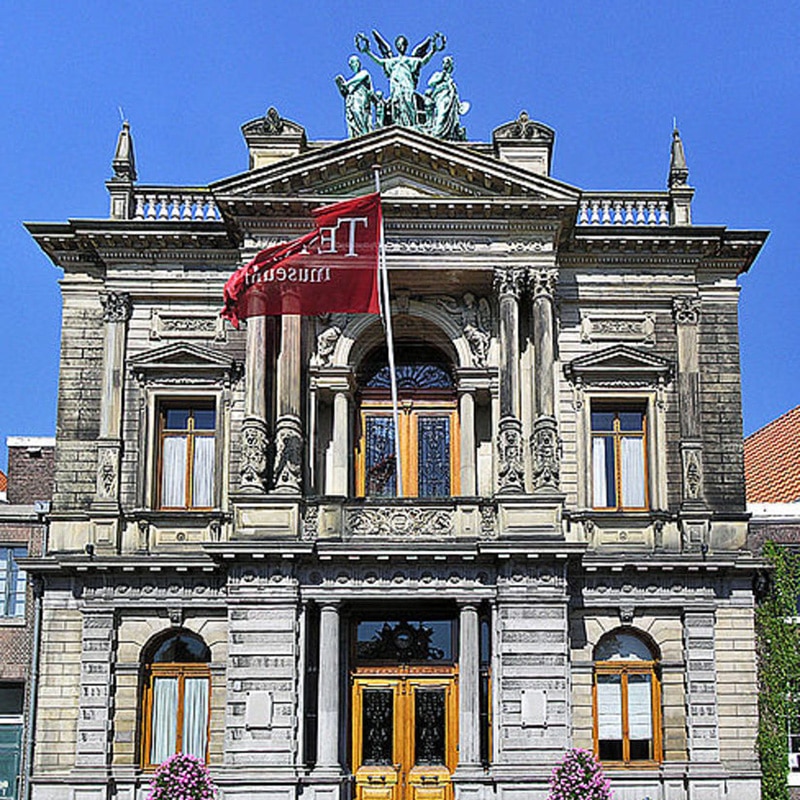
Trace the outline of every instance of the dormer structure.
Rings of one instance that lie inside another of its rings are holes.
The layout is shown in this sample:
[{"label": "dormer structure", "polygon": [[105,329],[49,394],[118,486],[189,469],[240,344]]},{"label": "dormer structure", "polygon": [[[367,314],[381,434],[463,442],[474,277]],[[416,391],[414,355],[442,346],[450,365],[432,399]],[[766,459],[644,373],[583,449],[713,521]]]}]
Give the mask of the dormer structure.
[{"label": "dormer structure", "polygon": [[[351,77],[338,80],[353,138],[317,142],[273,108],[242,128],[250,156],[246,171],[201,187],[138,184],[130,128],[124,126],[113,165],[110,217],[27,224],[37,243],[62,270],[63,326],[55,484],[47,555],[29,562],[44,588],[43,640],[38,723],[31,798],[142,799],[153,767],[180,749],[203,757],[228,800],[479,800],[545,797],[551,768],[571,745],[595,751],[619,796],[682,799],[759,797],[752,578],[758,565],[746,550],[736,278],[753,264],[767,234],[694,222],[683,145],[675,132],[667,191],[584,190],[557,180],[553,130],[522,113],[483,141],[466,138],[467,108],[452,83],[452,59],[424,83],[419,70],[439,68],[441,33],[410,50],[403,36],[390,45],[377,34],[359,39]],[[397,472],[386,335],[380,317],[361,313],[249,318],[240,330],[219,319],[224,282],[260,251],[311,231],[315,208],[373,191],[379,168],[395,353],[402,484]],[[372,61],[383,65],[392,94],[380,94]]]}]

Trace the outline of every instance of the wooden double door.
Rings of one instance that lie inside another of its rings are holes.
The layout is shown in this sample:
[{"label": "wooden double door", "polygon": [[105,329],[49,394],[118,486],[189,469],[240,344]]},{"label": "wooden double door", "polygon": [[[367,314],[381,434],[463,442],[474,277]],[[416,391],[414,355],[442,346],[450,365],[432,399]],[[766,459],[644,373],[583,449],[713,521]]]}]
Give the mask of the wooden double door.
[{"label": "wooden double door", "polygon": [[398,674],[372,674],[354,673],[352,680],[352,761],[355,780],[356,800],[452,800],[453,790],[451,777],[457,762],[458,715],[457,680],[455,669],[438,675],[409,668],[407,672]]}]

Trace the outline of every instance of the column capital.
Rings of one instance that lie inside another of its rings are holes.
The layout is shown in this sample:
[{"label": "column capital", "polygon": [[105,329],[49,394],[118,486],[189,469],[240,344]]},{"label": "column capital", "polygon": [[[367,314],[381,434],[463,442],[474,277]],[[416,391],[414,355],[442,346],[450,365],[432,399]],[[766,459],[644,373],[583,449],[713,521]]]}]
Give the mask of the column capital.
[{"label": "column capital", "polygon": [[676,325],[697,325],[699,322],[701,307],[701,301],[699,297],[685,296],[673,297],[673,315]]},{"label": "column capital", "polygon": [[111,291],[100,294],[100,300],[104,311],[103,316],[104,322],[119,323],[126,323],[130,318],[132,310],[132,303],[130,294],[126,292],[116,292]]},{"label": "column capital", "polygon": [[529,290],[533,299],[544,298],[552,301],[554,298],[558,281],[558,270],[554,268],[539,268],[533,267],[528,270],[528,282]]},{"label": "column capital", "polygon": [[501,298],[508,297],[518,300],[523,287],[525,275],[524,270],[520,268],[506,267],[499,267],[494,270],[493,284],[495,293]]}]

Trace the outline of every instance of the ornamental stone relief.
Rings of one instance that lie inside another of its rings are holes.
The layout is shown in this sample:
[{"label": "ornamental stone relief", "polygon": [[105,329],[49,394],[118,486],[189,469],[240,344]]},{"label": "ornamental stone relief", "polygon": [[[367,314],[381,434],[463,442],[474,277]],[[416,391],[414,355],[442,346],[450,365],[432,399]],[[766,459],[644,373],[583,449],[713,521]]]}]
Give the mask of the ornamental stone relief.
[{"label": "ornamental stone relief", "polygon": [[265,491],[266,487],[268,440],[266,423],[258,417],[246,417],[243,422],[242,431],[242,448],[240,472],[241,488],[261,491]]},{"label": "ornamental stone relief", "polygon": [[456,512],[452,509],[436,509],[405,507],[387,507],[372,508],[348,508],[345,513],[345,531],[352,536],[371,536],[378,537],[385,536],[405,538],[438,538],[454,536],[455,530],[454,521]]},{"label": "ornamental stone relief", "polygon": [[525,270],[518,268],[500,268],[494,270],[493,283],[495,293],[501,298],[509,296],[518,301],[524,284],[525,276]]},{"label": "ornamental stone relief", "polygon": [[312,358],[312,365],[319,366],[331,366],[335,347],[348,323],[349,315],[342,313],[320,315],[316,321],[316,352]]},{"label": "ornamental stone relief", "polygon": [[130,318],[132,310],[132,303],[130,294],[125,292],[108,292],[101,295],[100,300],[103,307],[103,318],[105,322],[118,323],[126,323]]},{"label": "ornamental stone relief", "polygon": [[534,423],[534,432],[531,438],[531,446],[533,458],[533,468],[534,488],[539,489],[550,489],[557,490],[559,486],[561,447],[557,431],[557,424],[555,419],[551,417],[541,417]]},{"label": "ornamental stone relief", "polygon": [[110,447],[99,448],[98,457],[97,483],[96,487],[98,500],[115,500],[117,496],[118,454],[117,446],[108,448]]},{"label": "ornamental stone relief", "polygon": [[545,297],[551,299],[555,296],[558,280],[558,271],[555,269],[530,269],[528,276],[529,285],[532,298]]},{"label": "ornamental stone relief", "polygon": [[134,602],[162,605],[170,601],[199,602],[203,600],[224,600],[225,592],[225,577],[215,574],[205,574],[194,576],[186,574],[181,575],[146,572],[139,574],[125,573],[121,575],[117,573],[87,576],[82,583],[77,584],[76,593],[88,602],[109,602],[115,605]]},{"label": "ornamental stone relief", "polygon": [[582,342],[589,343],[603,341],[629,341],[644,344],[655,344],[656,334],[655,315],[650,313],[631,318],[591,315],[584,313],[581,318],[580,333]]},{"label": "ornamental stone relief", "polygon": [[695,297],[682,296],[673,299],[673,315],[677,325],[697,325],[699,321],[701,306],[701,302],[699,298]]},{"label": "ornamental stone relief", "polygon": [[150,340],[179,339],[209,339],[221,341],[225,339],[225,330],[222,318],[218,314],[189,311],[164,311],[154,308],[151,313]]},{"label": "ornamental stone relief", "polygon": [[286,415],[278,419],[276,426],[275,439],[275,456],[274,481],[276,491],[288,493],[299,493],[302,488],[302,449],[303,445],[302,424],[299,418],[290,415]]},{"label": "ornamental stone relief", "polygon": [[413,586],[437,588],[476,587],[493,585],[493,580],[489,572],[480,566],[463,564],[451,567],[446,565],[436,566],[418,563],[411,565],[404,564],[400,566],[391,563],[371,564],[350,564],[323,572],[314,568],[304,569],[297,575],[302,585],[350,588],[356,586],[388,589],[394,587],[401,588],[406,591]]},{"label": "ornamental stone relief", "polygon": [[486,367],[491,337],[491,308],[489,302],[486,298],[477,298],[470,292],[464,294],[460,302],[455,298],[446,296],[436,298],[437,304],[451,315],[455,317],[460,325],[463,335],[469,345],[474,367]]},{"label": "ornamental stone relief", "polygon": [[656,601],[674,603],[680,605],[690,598],[712,599],[722,588],[720,579],[710,580],[708,576],[693,576],[689,575],[677,577],[664,575],[639,573],[635,576],[617,576],[587,575],[581,579],[581,583],[574,588],[588,601],[599,601],[618,606],[623,602],[620,598],[635,598],[637,603]]},{"label": "ornamental stone relief", "polygon": [[498,465],[498,490],[502,493],[524,493],[524,477],[522,427],[521,422],[513,417],[505,417],[500,420],[497,441]]}]

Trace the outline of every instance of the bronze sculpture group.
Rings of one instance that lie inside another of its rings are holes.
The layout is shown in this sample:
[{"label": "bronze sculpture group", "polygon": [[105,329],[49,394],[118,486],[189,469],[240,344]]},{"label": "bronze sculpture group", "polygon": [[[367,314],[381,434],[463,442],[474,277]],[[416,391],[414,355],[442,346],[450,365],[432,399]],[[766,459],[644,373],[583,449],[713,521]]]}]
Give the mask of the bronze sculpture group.
[{"label": "bronze sculpture group", "polygon": [[352,74],[349,79],[337,74],[335,81],[345,101],[345,112],[349,138],[353,138],[386,126],[395,125],[417,129],[441,139],[466,140],[466,131],[460,123],[460,116],[468,111],[469,103],[461,101],[453,78],[454,62],[450,55],[443,57],[442,69],[431,76],[424,94],[417,92],[421,70],[446,44],[446,37],[438,32],[426,38],[407,55],[408,39],[400,34],[395,40],[396,55],[388,42],[374,29],[373,34],[380,56],[373,53],[367,36],[359,32],[354,39],[357,52],[365,54],[381,67],[389,82],[389,93],[386,97],[381,90],[374,90],[370,73],[364,68],[358,55],[352,55],[348,61]]}]

